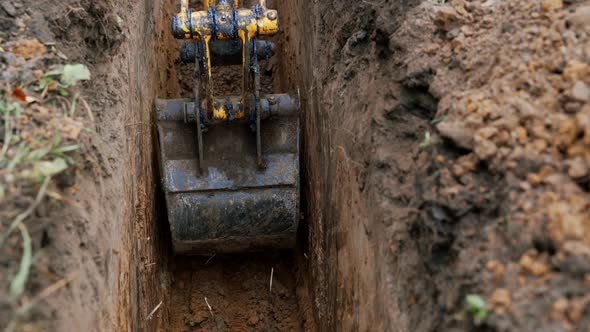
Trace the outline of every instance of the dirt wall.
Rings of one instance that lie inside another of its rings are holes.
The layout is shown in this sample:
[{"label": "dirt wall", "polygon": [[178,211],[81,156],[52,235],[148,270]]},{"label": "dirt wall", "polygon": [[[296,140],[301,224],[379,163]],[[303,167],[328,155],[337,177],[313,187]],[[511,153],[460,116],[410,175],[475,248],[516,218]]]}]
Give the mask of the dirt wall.
[{"label": "dirt wall", "polygon": [[290,70],[284,75],[291,86],[301,88],[303,99],[303,164],[307,262],[315,312],[322,330],[381,330],[404,331],[461,330],[572,330],[586,326],[589,309],[586,244],[587,196],[587,147],[581,138],[586,136],[588,67],[587,30],[581,23],[588,15],[587,2],[541,0],[518,2],[452,0],[444,2],[425,1],[299,2],[281,4]]},{"label": "dirt wall", "polygon": [[[126,302],[128,309],[122,302],[119,306],[119,323],[128,325],[115,328],[115,330],[161,330],[167,325],[166,294],[166,243],[165,234],[159,227],[167,227],[158,223],[155,199],[157,175],[154,168],[153,109],[153,100],[169,88],[167,84],[168,78],[165,66],[168,62],[166,49],[168,34],[164,33],[169,20],[163,7],[170,5],[163,1],[143,1],[136,3],[132,2],[131,6],[135,7],[129,12],[139,20],[130,26],[130,38],[126,51],[128,91],[125,95],[129,98],[124,115],[124,137],[127,157],[123,166],[123,180],[125,208],[123,219],[127,225],[120,234],[126,234],[121,253],[127,254],[128,274],[119,272],[119,299]],[[162,302],[163,306],[153,316],[149,317],[150,312]],[[127,293],[129,303],[120,295]]]},{"label": "dirt wall", "polygon": [[[87,64],[93,78],[85,87],[83,93],[94,115],[91,131],[95,132],[92,147],[99,160],[87,160],[87,167],[82,168],[75,180],[77,191],[71,198],[77,204],[61,206],[58,218],[54,212],[47,235],[52,244],[46,251],[55,265],[50,268],[58,275],[76,271],[76,277],[73,282],[48,300],[47,305],[33,314],[48,330],[83,330],[89,328],[104,331],[160,330],[167,324],[166,293],[167,250],[165,234],[160,228],[155,200],[156,186],[153,150],[152,106],[156,96],[175,96],[176,86],[167,84],[169,76],[175,73],[167,70],[172,40],[168,33],[169,11],[166,7],[174,5],[168,1],[120,1],[91,1],[54,3],[50,1],[37,2],[27,7],[33,19],[30,29],[44,42],[55,42],[57,50],[70,62]],[[151,316],[147,316],[161,301],[163,305]]]},{"label": "dirt wall", "polygon": [[[121,98],[112,115],[117,121],[119,128],[119,141],[124,142],[123,157],[120,167],[121,175],[123,211],[121,222],[114,225],[115,232],[120,238],[118,265],[117,285],[113,288],[118,303],[113,306],[117,319],[113,330],[163,330],[168,324],[167,290],[169,283],[167,272],[168,246],[165,219],[158,217],[161,213],[156,205],[158,175],[154,160],[153,102],[156,97],[178,96],[177,86],[168,82],[174,82],[174,72],[169,67],[175,43],[168,32],[172,3],[165,1],[147,1],[120,3],[126,10],[127,42],[122,46],[118,57],[112,58],[115,63],[105,64],[105,70],[111,70],[107,75],[122,83],[122,89],[117,93]],[[159,306],[157,312],[151,312]],[[121,71],[112,70],[119,67]]]},{"label": "dirt wall", "polygon": [[[289,2],[282,5],[281,9],[287,44],[285,58],[290,64],[286,79],[292,87],[301,88],[303,99],[303,159],[305,218],[308,229],[306,253],[315,312],[322,330],[406,330],[429,325],[432,321],[422,316],[431,308],[424,306],[421,314],[408,309],[408,281],[420,282],[416,247],[406,224],[392,221],[410,217],[415,213],[408,203],[414,194],[413,175],[419,161],[419,144],[433,114],[436,103],[426,90],[417,85],[404,87],[402,82],[406,73],[398,64],[400,56],[389,42],[389,37],[405,19],[404,15],[416,2],[403,2],[376,6],[368,2],[349,3],[327,2],[315,3]],[[406,242],[403,255],[394,253],[398,242]],[[397,121],[392,121],[388,116],[393,110],[402,110],[396,113]]]}]

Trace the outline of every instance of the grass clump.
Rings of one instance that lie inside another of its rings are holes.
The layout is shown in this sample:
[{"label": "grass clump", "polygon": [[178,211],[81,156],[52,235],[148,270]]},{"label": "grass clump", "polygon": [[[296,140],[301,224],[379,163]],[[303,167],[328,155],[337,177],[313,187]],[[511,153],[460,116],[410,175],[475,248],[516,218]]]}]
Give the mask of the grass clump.
[{"label": "grass clump", "polygon": [[466,306],[467,310],[473,318],[476,325],[480,324],[488,318],[488,312],[486,308],[486,302],[484,298],[479,295],[475,294],[471,294],[466,296]]},{"label": "grass clump", "polygon": [[35,251],[36,247],[26,222],[32,218],[33,212],[52,194],[52,179],[61,176],[76,166],[74,152],[80,149],[82,137],[87,119],[76,114],[76,107],[81,104],[85,105],[91,119],[90,109],[75,88],[77,82],[90,79],[90,74],[86,66],[77,64],[57,67],[41,76],[39,80],[23,87],[0,85],[0,252],[8,253],[2,259],[11,267],[6,278],[0,279],[8,284],[1,285],[10,297],[8,301],[13,312],[13,319],[5,331],[14,329],[20,317],[32,308],[34,303],[54,291],[41,292],[36,298],[27,293],[27,283],[31,275],[31,269],[40,250]]}]

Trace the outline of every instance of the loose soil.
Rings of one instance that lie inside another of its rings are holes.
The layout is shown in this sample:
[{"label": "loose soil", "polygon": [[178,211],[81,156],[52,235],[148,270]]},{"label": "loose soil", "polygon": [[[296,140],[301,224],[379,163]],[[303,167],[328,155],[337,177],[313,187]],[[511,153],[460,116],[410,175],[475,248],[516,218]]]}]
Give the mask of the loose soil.
[{"label": "loose soil", "polygon": [[[338,3],[332,1],[284,4],[283,17],[287,17],[288,58],[293,62],[286,79],[305,90],[304,135],[304,184],[309,225],[309,271],[316,313],[327,330],[385,330],[408,331],[465,330],[563,331],[587,328],[590,309],[588,282],[588,164],[587,119],[588,101],[588,26],[579,20],[588,17],[588,2],[564,1],[450,1],[444,4],[424,1]],[[482,305],[467,305],[467,295],[480,299]],[[472,314],[480,311],[485,319],[477,320]]]},{"label": "loose soil", "polygon": [[[170,326],[169,330],[174,331],[298,331],[309,330],[309,321],[302,314],[299,307],[296,289],[297,280],[295,278],[298,272],[293,265],[294,259],[290,253],[264,254],[260,253],[234,257],[221,257],[177,258],[174,262],[174,281],[171,293]],[[271,274],[272,272],[272,289],[270,288]]]},{"label": "loose soil", "polygon": [[[99,157],[81,164],[72,181],[79,191],[63,190],[63,195],[82,207],[56,202],[45,203],[27,223],[43,225],[32,241],[47,254],[36,264],[27,287],[29,298],[75,270],[78,277],[50,297],[23,319],[19,330],[215,330],[506,331],[585,331],[590,325],[590,199],[588,195],[590,170],[589,110],[590,96],[590,3],[575,0],[469,1],[296,1],[276,2],[282,22],[278,61],[265,66],[265,89],[277,92],[300,90],[302,98],[302,223],[299,247],[295,252],[203,257],[176,257],[170,252],[153,146],[153,99],[185,96],[190,87],[191,66],[177,64],[177,45],[168,32],[170,15],[177,10],[175,1],[21,1],[22,6],[13,6],[17,1],[1,0],[0,22],[12,38],[22,32],[54,47],[71,61],[88,64],[94,77],[84,90],[96,119],[92,149]],[[236,68],[216,70],[216,94],[235,93]],[[20,258],[20,249],[14,246],[6,257],[15,261]],[[15,264],[2,264],[1,271],[13,271]],[[273,293],[269,294],[271,269],[273,273]],[[0,315],[0,327],[10,318]],[[14,28],[24,22],[24,32]]]}]

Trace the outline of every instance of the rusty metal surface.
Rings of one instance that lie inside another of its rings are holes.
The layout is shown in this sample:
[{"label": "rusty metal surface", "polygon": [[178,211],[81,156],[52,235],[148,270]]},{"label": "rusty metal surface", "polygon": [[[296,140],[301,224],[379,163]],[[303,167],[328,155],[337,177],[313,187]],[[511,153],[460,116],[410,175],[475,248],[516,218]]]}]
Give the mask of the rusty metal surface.
[{"label": "rusty metal surface", "polygon": [[[242,65],[242,45],[240,40],[214,40],[210,42],[211,54],[211,62],[212,66],[237,65]],[[194,63],[196,57],[202,58],[204,50],[202,49],[201,44],[192,42],[184,42],[180,48],[180,60],[184,63]],[[269,60],[276,52],[276,45],[270,41],[260,40],[255,40],[256,45],[255,49],[258,60]]]},{"label": "rusty metal surface", "polygon": [[170,192],[204,191],[219,190],[238,190],[258,187],[263,186],[276,186],[291,185],[295,183],[296,168],[298,167],[296,157],[292,154],[270,154],[265,156],[268,168],[264,171],[258,171],[251,168],[241,169],[237,169],[233,167],[224,167],[220,168],[210,165],[201,175],[196,171],[194,161],[190,159],[186,160],[173,160],[165,161],[166,174],[164,179]]},{"label": "rusty metal surface", "polygon": [[[299,108],[299,97],[295,94],[272,94],[264,95],[260,100],[260,114],[262,120],[277,116],[295,116]],[[185,109],[184,104],[191,101],[184,99],[161,100],[162,105],[160,107],[163,111],[158,113],[158,120],[196,122],[196,114],[194,106]],[[205,126],[221,124],[233,122],[246,122],[250,121],[250,114],[246,114],[243,118],[235,120],[234,114],[241,111],[241,96],[227,96],[225,97],[215,97],[214,105],[222,105],[227,114],[227,120],[219,120],[210,115],[203,117]],[[201,109],[205,109],[204,101]]]},{"label": "rusty metal surface", "polygon": [[299,124],[296,112],[283,116],[271,116],[261,122],[262,148],[267,167],[263,169],[256,168],[256,137],[247,124],[240,124],[211,126],[203,135],[204,151],[202,173],[198,172],[197,143],[195,139],[198,132],[194,122],[186,123],[171,115],[182,109],[182,103],[191,100],[157,100],[157,122],[162,168],[162,179],[165,193],[173,246],[176,252],[190,254],[207,254],[213,252],[234,252],[259,249],[266,247],[278,248],[293,246],[299,218]]},{"label": "rusty metal surface", "polygon": [[216,191],[200,193],[196,192],[191,192],[169,195],[167,202],[169,210],[169,219],[174,221],[170,223],[174,248],[177,253],[180,248],[195,253],[209,253],[213,251],[207,246],[210,241],[218,241],[225,240],[226,248],[218,248],[217,251],[230,252],[236,247],[250,246],[259,237],[265,238],[270,237],[294,238],[297,230],[298,211],[296,202],[298,195],[295,188],[270,188],[268,189],[254,189],[230,192],[224,191]]}]

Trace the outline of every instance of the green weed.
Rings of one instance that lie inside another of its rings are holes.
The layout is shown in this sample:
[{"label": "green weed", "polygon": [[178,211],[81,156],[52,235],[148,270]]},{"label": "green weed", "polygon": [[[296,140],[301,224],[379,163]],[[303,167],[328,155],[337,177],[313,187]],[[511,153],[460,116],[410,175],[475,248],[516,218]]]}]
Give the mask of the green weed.
[{"label": "green weed", "polygon": [[466,306],[467,310],[473,317],[475,324],[479,324],[487,319],[488,316],[488,312],[486,308],[486,302],[484,298],[479,295],[474,294],[466,295]]}]

